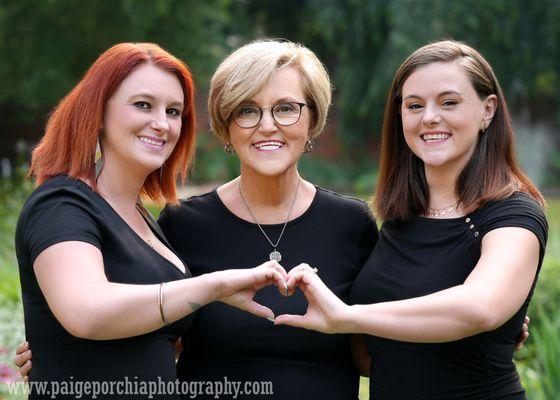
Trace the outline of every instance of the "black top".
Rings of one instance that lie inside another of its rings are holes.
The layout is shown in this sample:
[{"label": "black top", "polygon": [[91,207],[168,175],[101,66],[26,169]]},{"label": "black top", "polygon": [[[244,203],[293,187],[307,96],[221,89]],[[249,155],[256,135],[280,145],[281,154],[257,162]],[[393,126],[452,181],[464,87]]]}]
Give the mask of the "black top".
[{"label": "black top", "polygon": [[[350,353],[348,335],[330,335],[284,326],[275,326],[269,321],[220,303],[213,303],[199,310],[191,329],[183,338],[184,350],[177,365],[179,378],[186,381],[231,380],[246,382],[259,381],[272,382],[273,396],[237,396],[242,399],[257,398],[293,400],[315,398],[325,400],[357,399],[359,378]],[[278,248],[283,258],[281,263],[287,271],[303,261],[319,269],[319,274],[328,286],[342,299],[347,300],[351,285],[377,240],[377,228],[367,206],[363,201],[345,197],[318,187],[310,208],[302,215],[289,222]],[[256,225],[239,218],[229,211],[214,191],[182,202],[179,207],[167,207],[160,216],[159,223],[172,245],[188,264],[194,275],[231,268],[250,268],[267,261],[272,248]],[[271,308],[278,315],[284,313],[305,313],[307,303],[301,291],[287,299],[281,296],[276,287],[270,286],[257,293],[255,300]],[[272,241],[276,241],[284,224],[263,226]]]},{"label": "black top", "polygon": [[[482,238],[491,230],[503,227],[522,227],[534,233],[540,242],[539,270],[543,259],[548,227],[543,212],[536,202],[525,194],[517,193],[507,199],[487,204],[465,217],[449,219],[432,219],[419,217],[407,222],[388,221],[381,226],[379,242],[356,280],[352,292],[353,303],[367,304],[418,297],[462,284],[480,259]],[[497,329],[453,342],[432,344],[403,342],[368,336],[367,343],[372,358],[370,392],[371,398],[377,400],[390,400],[413,399],[417,400],[492,399],[525,399],[512,358],[517,335],[521,329],[526,312],[536,281],[536,276],[531,292],[522,306],[514,316]]]},{"label": "black top", "polygon": [[[151,333],[125,339],[96,341],[77,338],[69,334],[60,324],[50,310],[38,284],[33,267],[34,260],[43,250],[57,243],[67,241],[80,241],[92,244],[101,250],[105,273],[109,281],[132,284],[153,284],[190,277],[189,271],[185,274],[141,239],[101,196],[97,194],[84,182],[60,175],[44,183],[33,192],[22,209],[16,229],[16,250],[21,279],[26,335],[33,352],[33,367],[30,373],[30,381],[97,381],[101,380],[120,381],[128,377],[131,382],[167,380],[175,379],[174,343],[190,324],[191,318],[185,318],[167,327]],[[148,221],[153,231],[164,243],[168,243],[154,221]],[[154,307],[157,307],[157,295],[154,291]],[[135,399],[144,397],[136,394]],[[105,395],[98,398],[109,398]]]}]

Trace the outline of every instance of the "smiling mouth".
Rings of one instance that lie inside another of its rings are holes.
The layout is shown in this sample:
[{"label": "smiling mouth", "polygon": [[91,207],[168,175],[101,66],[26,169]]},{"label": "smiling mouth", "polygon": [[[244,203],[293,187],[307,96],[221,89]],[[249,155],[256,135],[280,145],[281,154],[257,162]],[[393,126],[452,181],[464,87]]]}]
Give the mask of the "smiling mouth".
[{"label": "smiling mouth", "polygon": [[161,140],[156,140],[141,136],[137,138],[143,142],[150,145],[162,147],[164,145],[165,141]]},{"label": "smiling mouth", "polygon": [[263,142],[258,142],[253,144],[253,147],[257,149],[257,150],[268,151],[274,151],[279,149],[283,147],[285,143],[278,141],[261,141]]},{"label": "smiling mouth", "polygon": [[421,137],[425,142],[439,142],[447,140],[452,135],[448,133],[434,133],[432,134],[422,134]]}]

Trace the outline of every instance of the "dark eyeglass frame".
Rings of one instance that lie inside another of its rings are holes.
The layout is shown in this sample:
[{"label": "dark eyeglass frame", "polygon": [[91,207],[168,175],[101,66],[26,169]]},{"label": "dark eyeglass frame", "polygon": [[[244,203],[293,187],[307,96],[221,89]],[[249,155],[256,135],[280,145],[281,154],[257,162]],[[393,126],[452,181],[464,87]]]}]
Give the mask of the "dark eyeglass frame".
[{"label": "dark eyeglass frame", "polygon": [[[302,111],[304,106],[310,107],[306,103],[298,102],[287,101],[283,101],[274,105],[270,107],[266,107],[262,108],[253,104],[238,105],[234,110],[232,114],[232,118],[235,124],[239,127],[243,129],[250,129],[254,128],[259,125],[262,119],[265,110],[270,110],[272,117],[276,124],[280,126],[289,126],[293,125],[297,123],[301,117]],[[283,104],[297,104],[299,107],[299,114],[297,118],[294,122],[288,124],[280,123],[276,118],[273,111],[274,108]],[[235,111],[240,107],[254,107],[259,110],[260,114],[258,120],[254,125],[250,126],[243,126],[239,124],[235,117]]]}]

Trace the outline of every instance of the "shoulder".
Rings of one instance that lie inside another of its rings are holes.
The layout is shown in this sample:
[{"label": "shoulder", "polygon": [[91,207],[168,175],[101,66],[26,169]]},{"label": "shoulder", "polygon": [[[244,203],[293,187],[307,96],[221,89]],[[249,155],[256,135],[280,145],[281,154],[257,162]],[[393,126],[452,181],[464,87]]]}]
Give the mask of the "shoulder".
[{"label": "shoulder", "polygon": [[61,175],[53,178],[39,186],[30,196],[23,207],[19,216],[16,228],[16,247],[19,253],[25,252],[30,255],[32,260],[45,248],[56,243],[69,240],[80,240],[99,246],[101,239],[101,221],[103,217],[100,211],[98,199],[91,188],[83,182]]},{"label": "shoulder", "polygon": [[196,224],[196,221],[204,220],[216,214],[216,209],[219,209],[219,203],[217,200],[215,190],[201,195],[192,196],[188,198],[180,200],[179,204],[173,205],[170,204],[165,206],[158,218],[158,222],[164,231],[168,231],[170,226],[187,223],[192,224]]},{"label": "shoulder", "polygon": [[525,216],[533,218],[542,224],[546,224],[546,217],[543,208],[531,197],[527,194],[522,192],[516,192],[510,196],[510,197],[496,201],[490,202],[481,207],[478,213],[481,220],[487,222],[503,218],[512,218]]},{"label": "shoulder", "polygon": [[[81,206],[84,210],[89,210],[94,201],[94,192],[88,185],[81,181],[69,177],[65,175],[58,175],[47,181],[33,191],[25,203],[20,214],[32,213],[38,209],[42,209],[51,208],[64,205],[73,205],[79,207]],[[51,210],[56,211],[56,208]]]},{"label": "shoulder", "polygon": [[355,197],[343,195],[317,186],[317,204],[317,209],[320,213],[326,215],[340,230],[344,227],[352,231],[361,231],[362,236],[369,240],[374,237],[373,243],[377,240],[378,232],[376,221],[369,205],[363,200]]},{"label": "shoulder", "polygon": [[481,236],[491,230],[503,227],[519,227],[529,229],[538,237],[541,244],[546,243],[548,231],[548,225],[545,213],[542,207],[531,197],[527,193],[516,192],[509,197],[501,200],[489,202],[483,206],[473,214],[473,220],[477,221],[481,231]]},{"label": "shoulder", "polygon": [[317,186],[318,198],[324,206],[334,207],[337,212],[355,213],[373,219],[373,215],[369,206],[364,200],[354,197],[340,194],[330,190]]}]

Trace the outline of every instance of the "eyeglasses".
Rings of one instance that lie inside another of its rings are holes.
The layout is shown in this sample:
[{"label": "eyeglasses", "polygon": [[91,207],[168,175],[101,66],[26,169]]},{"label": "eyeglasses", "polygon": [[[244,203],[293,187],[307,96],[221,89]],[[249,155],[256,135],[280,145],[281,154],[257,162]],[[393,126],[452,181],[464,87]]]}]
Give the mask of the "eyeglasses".
[{"label": "eyeglasses", "polygon": [[278,125],[285,126],[289,126],[298,122],[301,116],[302,108],[307,104],[296,102],[282,102],[270,107],[263,108],[253,105],[240,105],[235,108],[232,115],[235,123],[241,128],[254,128],[259,124],[262,118],[264,110],[270,109],[273,119]]}]

